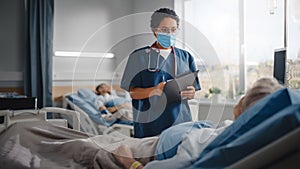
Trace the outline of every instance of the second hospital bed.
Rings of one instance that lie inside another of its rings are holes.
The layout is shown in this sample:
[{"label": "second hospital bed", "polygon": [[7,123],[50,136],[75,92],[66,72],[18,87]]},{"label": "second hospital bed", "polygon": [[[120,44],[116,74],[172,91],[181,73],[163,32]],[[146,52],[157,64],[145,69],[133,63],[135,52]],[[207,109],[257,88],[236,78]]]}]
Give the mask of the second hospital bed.
[{"label": "second hospital bed", "polygon": [[101,113],[94,105],[94,100],[96,96],[91,89],[80,89],[75,93],[70,93],[63,96],[63,108],[71,109],[74,110],[80,114],[80,121],[81,131],[93,135],[100,135],[98,134],[121,136],[133,136],[133,129],[132,122],[125,122],[125,124],[118,120],[112,123],[107,121],[101,117]]}]

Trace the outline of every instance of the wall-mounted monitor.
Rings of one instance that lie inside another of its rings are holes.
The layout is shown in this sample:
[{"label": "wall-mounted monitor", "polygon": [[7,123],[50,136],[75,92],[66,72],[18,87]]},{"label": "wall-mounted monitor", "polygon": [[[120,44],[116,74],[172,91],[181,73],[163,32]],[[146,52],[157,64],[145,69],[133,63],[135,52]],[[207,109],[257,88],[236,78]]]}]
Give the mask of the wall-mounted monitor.
[{"label": "wall-mounted monitor", "polygon": [[284,85],[286,82],[286,49],[284,48],[280,48],[282,49],[275,49],[274,54],[274,60],[273,73],[273,77],[277,79],[279,82],[280,83]]}]

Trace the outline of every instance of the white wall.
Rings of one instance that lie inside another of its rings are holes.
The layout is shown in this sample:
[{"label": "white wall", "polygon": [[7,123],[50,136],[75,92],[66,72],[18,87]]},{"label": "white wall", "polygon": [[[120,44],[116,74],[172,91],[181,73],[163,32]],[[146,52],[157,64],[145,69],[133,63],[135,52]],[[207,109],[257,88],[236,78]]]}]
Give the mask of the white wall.
[{"label": "white wall", "polygon": [[64,50],[67,51],[78,51],[82,49],[85,51],[92,51],[107,52],[107,50],[111,50],[115,52],[117,58],[127,56],[123,54],[124,48],[130,48],[131,52],[136,46],[140,46],[141,44],[137,42],[136,45],[130,44],[132,38],[131,36],[136,34],[133,30],[138,26],[142,26],[149,30],[150,18],[146,18],[149,20],[139,20],[139,18],[135,18],[131,15],[138,13],[143,13],[147,12],[150,14],[155,10],[161,7],[169,7],[173,8],[174,4],[173,0],[150,0],[84,0],[86,1],[78,0],[55,0],[55,18],[54,41],[54,51]]},{"label": "white wall", "polygon": [[[72,51],[95,52],[110,52],[115,54],[114,62],[99,59],[94,62],[98,62],[99,68],[90,73],[97,73],[101,67],[112,67],[105,74],[111,74],[111,80],[114,84],[118,84],[125,65],[127,56],[135,49],[145,45],[150,45],[154,40],[153,36],[150,29],[150,17],[153,11],[161,7],[169,7],[173,8],[174,5],[173,0],[166,0],[162,1],[158,0],[101,0],[55,0],[55,19],[54,42],[54,51]],[[54,85],[60,85],[65,82],[58,78],[57,74],[66,73],[70,74],[70,70],[75,69],[78,73],[90,68],[88,63],[85,69],[82,65],[80,71],[76,64],[72,66],[68,65],[67,72],[55,72],[56,70],[63,71],[65,70],[59,67],[59,59],[54,58]],[[97,75],[96,79],[85,80],[85,83],[91,83],[94,81],[108,80],[107,76]]]},{"label": "white wall", "polygon": [[18,87],[23,86],[23,67],[24,55],[25,47],[24,49],[25,42],[24,38],[25,34],[24,29],[25,29],[24,24],[24,4],[23,0],[0,0],[0,19],[1,23],[0,28],[0,49],[1,53],[0,56],[1,60],[0,65],[0,87]]},{"label": "white wall", "polygon": [[[90,37],[99,29],[103,28],[109,23],[121,17],[128,15],[132,13],[131,6],[131,0],[67,0],[55,0],[55,9],[54,50],[67,50],[76,51],[80,50]],[[112,37],[116,30],[121,28],[115,28],[107,32],[100,34],[101,38],[97,39],[99,45],[91,47],[89,50],[100,51],[105,50],[109,47]]]},{"label": "white wall", "polygon": [[[148,12],[148,17],[155,10],[161,7],[169,7],[173,8],[174,5],[173,0],[94,0],[55,0],[54,21],[54,51],[78,51],[82,49],[85,51],[102,52],[112,52],[116,55],[113,63],[109,62],[115,69],[119,69],[119,63],[124,62],[129,53],[138,47],[151,44],[153,40],[153,36],[149,32],[150,17],[146,19],[133,17],[133,14]],[[0,31],[0,47],[1,51],[0,74],[0,87],[8,87],[23,86],[23,67],[25,47],[24,30],[24,0],[0,0],[0,18],[1,22]],[[134,32],[140,27],[149,33],[145,36]],[[98,33],[89,40],[84,48],[84,45],[94,32]]]},{"label": "white wall", "polygon": [[[74,51],[103,53],[108,52],[119,53],[112,50],[116,42],[115,37],[119,37],[117,34],[123,30],[131,30],[128,28],[123,28],[116,24],[116,20],[132,13],[132,0],[55,0],[55,14],[54,45],[54,51]],[[92,85],[93,81],[107,81],[109,76],[111,77],[115,68],[115,59],[88,58],[76,60],[76,58],[62,58],[54,57],[54,72],[53,77],[54,81],[54,85],[69,85],[75,81],[77,84]],[[89,74],[90,79],[82,74]],[[107,68],[103,73],[103,68]],[[93,78],[96,73],[97,78]]]}]

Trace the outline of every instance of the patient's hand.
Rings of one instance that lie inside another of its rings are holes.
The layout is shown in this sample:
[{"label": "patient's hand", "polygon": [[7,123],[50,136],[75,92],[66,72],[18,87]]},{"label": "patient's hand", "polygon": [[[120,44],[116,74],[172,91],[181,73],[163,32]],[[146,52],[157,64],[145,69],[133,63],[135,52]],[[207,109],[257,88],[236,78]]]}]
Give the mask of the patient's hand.
[{"label": "patient's hand", "polygon": [[122,145],[117,148],[117,149],[113,151],[113,155],[116,159],[116,160],[120,162],[124,167],[129,169],[132,163],[136,161],[133,157],[132,151],[130,149],[127,145]]}]

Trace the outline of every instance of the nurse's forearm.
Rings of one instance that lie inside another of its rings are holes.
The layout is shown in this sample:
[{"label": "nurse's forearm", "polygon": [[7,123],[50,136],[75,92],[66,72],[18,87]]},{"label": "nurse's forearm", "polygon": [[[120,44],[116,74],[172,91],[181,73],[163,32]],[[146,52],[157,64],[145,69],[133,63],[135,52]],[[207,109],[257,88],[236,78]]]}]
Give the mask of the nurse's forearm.
[{"label": "nurse's forearm", "polygon": [[142,88],[138,88],[130,87],[130,95],[132,99],[145,99],[151,97],[155,95],[161,96],[162,92],[163,91],[159,89],[155,86],[156,87]]}]

